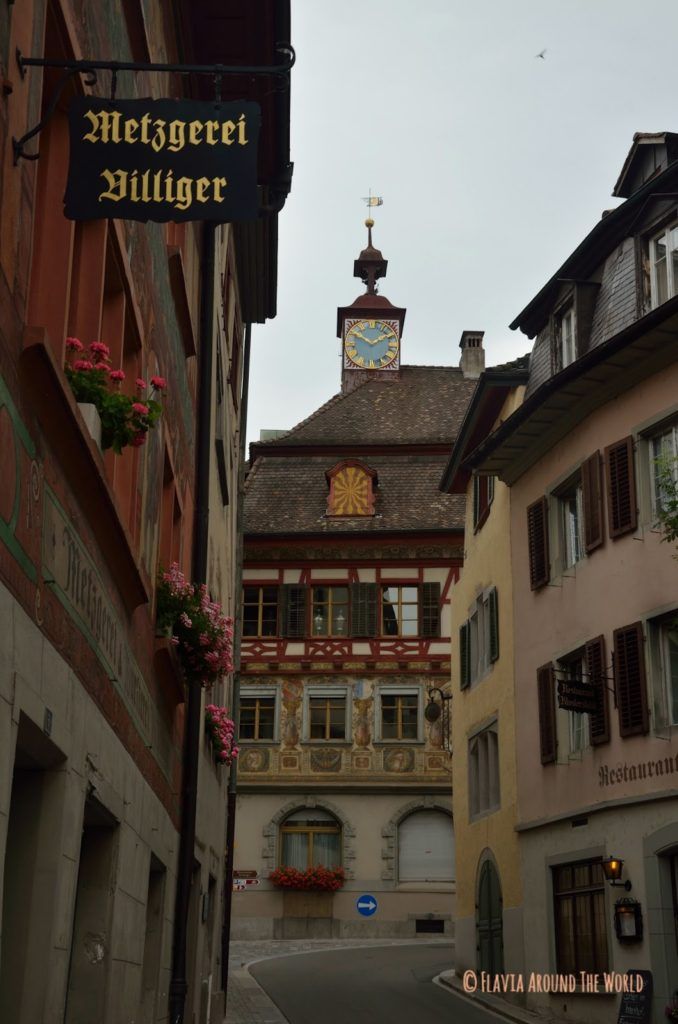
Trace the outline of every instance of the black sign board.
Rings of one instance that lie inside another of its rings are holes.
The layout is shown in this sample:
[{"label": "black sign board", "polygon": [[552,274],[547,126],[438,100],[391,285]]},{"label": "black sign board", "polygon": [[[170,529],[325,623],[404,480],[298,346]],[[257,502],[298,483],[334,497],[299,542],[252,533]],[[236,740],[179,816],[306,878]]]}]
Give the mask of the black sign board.
[{"label": "black sign board", "polygon": [[559,681],[558,686],[558,705],[561,709],[592,714],[596,713],[598,709],[598,695],[596,687],[579,681]]},{"label": "black sign board", "polygon": [[260,106],[252,102],[219,102],[161,99],[111,101],[92,97],[76,97],[69,108],[70,157],[64,216],[74,220],[109,218],[160,221],[215,220],[225,222],[252,220],[258,216],[257,146],[261,117]]},{"label": "black sign board", "polygon": [[639,979],[642,979],[642,991],[629,991],[622,993],[617,1024],[650,1024],[652,1007],[653,981],[652,972],[647,970],[627,971],[626,976],[633,983],[628,987],[640,988]]}]

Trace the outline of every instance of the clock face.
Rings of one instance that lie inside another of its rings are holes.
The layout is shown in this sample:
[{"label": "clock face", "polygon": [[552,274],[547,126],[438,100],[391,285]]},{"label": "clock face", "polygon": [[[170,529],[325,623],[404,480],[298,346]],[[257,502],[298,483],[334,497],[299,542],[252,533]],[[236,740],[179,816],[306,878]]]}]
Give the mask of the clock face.
[{"label": "clock face", "polygon": [[347,367],[351,365],[361,369],[377,369],[389,366],[396,360],[399,352],[399,343],[396,325],[380,320],[364,319],[366,320],[349,321],[350,325],[346,331],[344,346]]}]

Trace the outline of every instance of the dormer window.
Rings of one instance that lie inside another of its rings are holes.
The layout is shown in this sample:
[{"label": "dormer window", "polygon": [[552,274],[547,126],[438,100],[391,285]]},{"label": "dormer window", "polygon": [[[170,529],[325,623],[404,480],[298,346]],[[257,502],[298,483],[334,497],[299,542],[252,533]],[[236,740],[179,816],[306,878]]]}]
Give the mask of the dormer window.
[{"label": "dormer window", "polygon": [[559,345],[560,367],[562,369],[574,362],[576,358],[575,331],[575,317],[574,306],[571,305],[561,313],[559,323]]},{"label": "dormer window", "polygon": [[651,279],[651,298],[652,308],[659,306],[678,293],[678,222],[664,228],[660,233],[650,240],[649,250]]},{"label": "dormer window", "polygon": [[377,472],[355,460],[347,460],[338,464],[325,474],[330,488],[327,503],[327,517],[374,516],[375,490],[377,482]]}]

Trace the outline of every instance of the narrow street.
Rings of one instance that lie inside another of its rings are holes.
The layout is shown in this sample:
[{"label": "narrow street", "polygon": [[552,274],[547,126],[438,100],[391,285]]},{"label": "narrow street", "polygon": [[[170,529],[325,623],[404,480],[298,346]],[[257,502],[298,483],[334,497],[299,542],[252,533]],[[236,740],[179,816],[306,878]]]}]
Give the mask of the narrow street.
[{"label": "narrow street", "polygon": [[434,984],[432,979],[451,965],[454,947],[439,945],[432,946],[395,946],[334,950],[268,959],[252,965],[250,972],[291,1024],[377,1024],[479,1024],[488,1024],[499,1019],[496,1015],[473,1005],[467,1000]]}]

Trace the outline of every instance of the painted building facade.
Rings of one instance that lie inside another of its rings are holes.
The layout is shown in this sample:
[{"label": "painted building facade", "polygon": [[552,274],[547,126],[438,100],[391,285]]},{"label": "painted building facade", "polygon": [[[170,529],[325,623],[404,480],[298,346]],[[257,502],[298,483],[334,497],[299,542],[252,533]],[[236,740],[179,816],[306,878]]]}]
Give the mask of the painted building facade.
[{"label": "painted building facade", "polygon": [[[242,936],[402,936],[451,931],[455,896],[454,831],[451,814],[451,764],[442,716],[431,724],[424,715],[432,685],[448,691],[451,605],[463,544],[463,501],[437,491],[446,456],[474,387],[482,350],[462,354],[462,368],[401,365],[401,344],[405,311],[375,292],[375,281],[385,273],[386,261],[372,245],[371,235],[354,268],[367,290],[350,306],[339,308],[338,330],[343,352],[342,391],[285,435],[252,445],[246,500],[239,779],[235,869],[257,873],[259,884],[234,895],[234,934]],[[345,886],[330,896],[281,891],[268,878],[278,866],[304,870],[317,864],[345,869]],[[378,908],[369,916],[360,916],[357,900],[370,895]]]},{"label": "painted building facade", "polygon": [[[272,39],[289,38],[289,6],[268,4],[254,16],[234,2],[205,28],[209,5],[150,3],[83,4],[73,0],[37,1],[5,6],[0,17],[0,391],[0,863],[0,1019],[18,1022],[167,1021],[179,849],[186,685],[169,641],[155,636],[156,575],[175,560],[190,580],[193,566],[198,383],[204,350],[214,345],[209,481],[212,493],[208,585],[232,615],[235,595],[234,541],[244,324],[275,315],[276,212],[285,197],[270,181],[284,164],[287,123],[265,103],[259,180],[270,208],[258,226],[217,226],[213,272],[204,270],[204,230],[200,225],[66,220],[61,209],[67,164],[68,100],[85,89],[108,96],[110,74],[102,72],[94,87],[73,76],[41,132],[25,145],[39,160],[14,162],[12,141],[34,127],[48,107],[59,77],[54,69],[18,71],[14,52],[54,59],[227,62],[270,64],[278,59]],[[226,823],[225,779],[206,739],[200,745],[195,867],[189,896],[186,1021],[217,1019],[224,1009],[220,958]],[[134,394],[136,378],[166,378],[162,417],[143,444],[116,455],[96,443],[66,378],[67,337],[108,344],[112,366],[124,369],[123,392]],[[167,76],[143,71],[118,78],[118,97],[164,96],[178,87]],[[230,681],[224,678],[203,699],[230,704]]]},{"label": "painted building facade", "polygon": [[[473,453],[480,472],[497,475],[511,490],[511,553],[513,569],[518,828],[523,866],[525,961],[531,971],[556,973],[651,971],[654,990],[651,1020],[659,1024],[678,984],[678,795],[677,651],[678,569],[671,546],[663,542],[658,512],[671,484],[662,484],[657,459],[664,456],[670,479],[676,482],[677,362],[678,305],[671,250],[675,222],[676,135],[637,135],[614,192],[626,202],[607,214],[513,324],[535,339],[525,400]],[[580,988],[568,995],[527,994],[528,1005],[560,1019],[603,1022],[616,1016],[618,996],[589,994]],[[623,860],[622,876],[614,887],[605,877],[602,865],[612,857]]]}]

